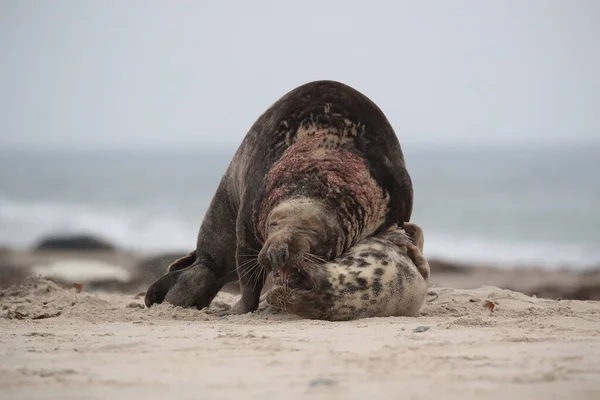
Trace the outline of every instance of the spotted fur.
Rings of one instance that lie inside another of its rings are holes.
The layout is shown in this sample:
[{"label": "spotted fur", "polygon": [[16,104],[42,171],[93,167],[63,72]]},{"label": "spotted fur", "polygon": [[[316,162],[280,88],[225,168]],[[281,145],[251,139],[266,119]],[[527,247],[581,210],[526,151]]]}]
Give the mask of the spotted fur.
[{"label": "spotted fur", "polygon": [[322,265],[307,265],[300,267],[313,283],[313,290],[290,289],[283,286],[274,286],[266,297],[267,303],[274,307],[306,318],[328,320],[347,320],[370,317],[405,316],[416,316],[423,304],[428,290],[430,267],[423,255],[423,232],[416,224],[406,223],[403,228],[393,227],[385,232],[362,240],[336,259]]}]

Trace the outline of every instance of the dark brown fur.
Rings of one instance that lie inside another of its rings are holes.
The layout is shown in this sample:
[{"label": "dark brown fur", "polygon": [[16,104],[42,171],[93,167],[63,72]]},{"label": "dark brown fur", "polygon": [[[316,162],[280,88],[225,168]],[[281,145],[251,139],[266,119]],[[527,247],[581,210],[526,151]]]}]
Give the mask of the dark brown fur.
[{"label": "dark brown fur", "polygon": [[[349,86],[333,81],[316,81],[300,86],[283,96],[258,118],[243,140],[220,183],[199,230],[196,250],[174,264],[168,273],[153,284],[147,291],[146,305],[168,301],[180,306],[201,308],[208,306],[225,281],[239,278],[242,296],[231,313],[243,313],[256,310],[266,275],[270,268],[283,265],[295,249],[328,259],[344,251],[360,238],[390,226],[409,221],[412,212],[413,196],[412,186],[398,139],[382,111],[368,98]],[[302,197],[314,200],[314,204],[293,211],[292,215],[307,215],[306,219],[293,217],[287,226],[274,227],[269,220],[269,214],[281,204]],[[260,267],[256,256],[260,251],[262,255]]]},{"label": "dark brown fur", "polygon": [[288,198],[308,192],[312,196],[322,199],[327,203],[326,207],[334,212],[337,219],[342,222],[344,231],[325,257],[332,258],[360,238],[371,234],[382,225],[377,219],[385,216],[387,212],[388,193],[372,177],[364,159],[352,151],[352,142],[335,149],[324,148],[324,138],[326,134],[322,133],[305,137],[291,146],[287,150],[266,176],[264,186],[264,197],[259,198],[260,207],[255,208],[254,219],[259,243],[264,244],[266,237],[265,228],[269,214],[277,204]]}]

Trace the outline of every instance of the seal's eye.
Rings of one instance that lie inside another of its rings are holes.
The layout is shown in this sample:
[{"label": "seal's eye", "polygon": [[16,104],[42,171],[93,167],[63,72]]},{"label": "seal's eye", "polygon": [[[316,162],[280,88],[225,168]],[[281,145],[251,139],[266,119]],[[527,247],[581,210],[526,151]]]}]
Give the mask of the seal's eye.
[{"label": "seal's eye", "polygon": [[301,290],[311,290],[311,283],[306,274],[297,268],[288,278],[288,286],[291,288]]},{"label": "seal's eye", "polygon": [[296,270],[292,273],[291,273],[288,279],[288,284],[292,287],[297,287],[301,282],[303,278],[303,273],[298,270]]},{"label": "seal's eye", "polygon": [[298,229],[305,233],[313,235],[317,235],[320,233],[316,230],[311,228],[303,227],[305,228]]},{"label": "seal's eye", "polygon": [[276,221],[274,222],[269,223],[268,228],[268,230],[271,230],[277,227],[280,224]]},{"label": "seal's eye", "polygon": [[285,267],[280,269],[273,272],[276,284],[280,285],[284,285],[290,289],[305,290],[311,290],[312,284],[306,273],[299,269],[294,267]]}]

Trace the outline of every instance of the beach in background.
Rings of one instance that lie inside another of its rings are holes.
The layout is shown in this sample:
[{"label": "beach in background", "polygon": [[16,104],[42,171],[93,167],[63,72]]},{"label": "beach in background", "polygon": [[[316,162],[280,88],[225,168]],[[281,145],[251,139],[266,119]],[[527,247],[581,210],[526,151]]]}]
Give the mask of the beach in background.
[{"label": "beach in background", "polygon": [[[415,196],[412,220],[422,226],[426,235],[425,253],[427,257],[446,261],[510,267],[514,266],[581,270],[600,265],[600,146],[485,146],[427,147],[404,144],[405,157],[413,182]],[[199,224],[236,149],[232,148],[197,148],[170,150],[34,151],[0,151],[0,246],[23,250],[33,247],[42,238],[54,235],[87,234],[101,238],[124,250],[151,254],[194,249]]]},{"label": "beach in background", "polygon": [[[239,1],[100,2],[3,0],[0,4],[0,356],[0,395],[2,399],[288,399],[569,399],[600,400],[600,23],[600,2],[543,0],[488,2],[466,0],[305,2]],[[195,249],[199,227],[226,168],[250,127],[268,107],[290,90],[314,80],[337,80],[358,90],[380,107],[399,138],[414,188],[413,222],[422,226],[431,273],[426,302],[416,317],[369,318],[336,322],[308,320],[262,307],[252,314],[219,317],[210,311],[230,308],[240,296],[237,281],[224,286],[208,309],[185,309],[164,303],[145,308],[144,296],[148,286],[166,272],[169,263]]]}]

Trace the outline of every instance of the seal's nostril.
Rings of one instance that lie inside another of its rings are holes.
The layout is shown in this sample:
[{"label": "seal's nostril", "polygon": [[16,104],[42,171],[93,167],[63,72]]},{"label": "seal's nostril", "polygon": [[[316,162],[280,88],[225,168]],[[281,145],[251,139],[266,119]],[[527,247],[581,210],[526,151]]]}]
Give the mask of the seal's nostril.
[{"label": "seal's nostril", "polygon": [[285,246],[279,249],[279,255],[280,260],[282,263],[283,265],[289,258],[289,249],[287,245],[285,245]]},{"label": "seal's nostril", "polygon": [[285,264],[289,258],[289,249],[286,243],[279,248],[275,248],[271,247],[268,252],[268,258],[271,264],[271,268],[275,269],[280,268],[285,265]]},{"label": "seal's nostril", "polygon": [[268,252],[268,258],[271,265],[271,268],[274,268],[277,264],[276,251],[274,251],[271,247]]}]

